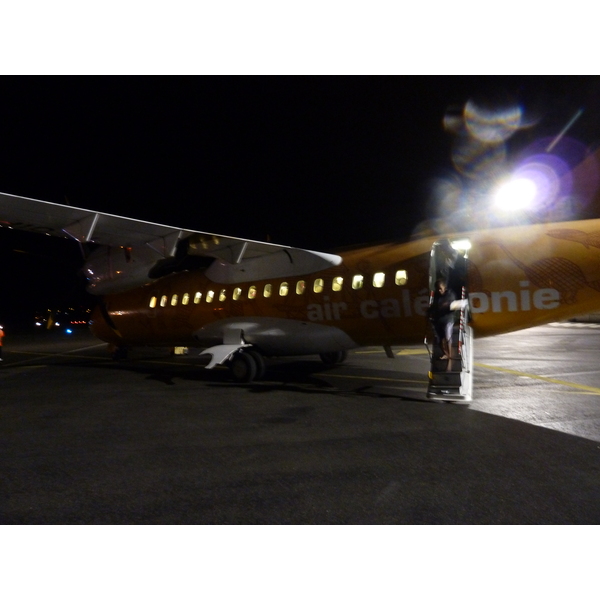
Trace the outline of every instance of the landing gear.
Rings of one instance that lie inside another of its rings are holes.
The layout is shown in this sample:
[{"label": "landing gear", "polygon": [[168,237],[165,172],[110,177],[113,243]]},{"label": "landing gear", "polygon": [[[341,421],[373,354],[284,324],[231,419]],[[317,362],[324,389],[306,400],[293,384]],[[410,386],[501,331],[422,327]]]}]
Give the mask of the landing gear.
[{"label": "landing gear", "polygon": [[236,353],[229,362],[229,366],[232,378],[237,383],[248,383],[263,377],[265,372],[265,364],[264,359],[258,351],[251,349],[247,349]]},{"label": "landing gear", "polygon": [[332,352],[322,353],[319,355],[323,363],[328,366],[341,363],[345,361],[347,357],[347,351],[338,351],[336,352]]},{"label": "landing gear", "polygon": [[264,358],[259,352],[251,348],[246,350],[245,353],[251,356],[255,362],[257,368],[255,378],[259,380],[263,378],[266,370],[266,366]]}]

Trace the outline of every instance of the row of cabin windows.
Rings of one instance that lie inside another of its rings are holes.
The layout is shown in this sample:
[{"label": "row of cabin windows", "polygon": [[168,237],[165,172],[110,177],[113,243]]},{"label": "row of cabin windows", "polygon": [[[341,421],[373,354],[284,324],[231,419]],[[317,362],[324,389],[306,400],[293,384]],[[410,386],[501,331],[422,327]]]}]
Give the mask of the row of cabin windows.
[{"label": "row of cabin windows", "polygon": [[[158,305],[162,307],[179,305],[179,295],[175,294],[169,299],[166,294],[160,297],[154,296],[150,299],[149,307],[154,308]],[[201,292],[197,292],[192,296],[188,293],[184,293],[181,298],[181,305],[200,304],[203,296]],[[371,282],[373,287],[380,288],[384,286],[386,278],[385,273],[379,272],[374,274]],[[407,271],[398,269],[395,274],[394,283],[399,286],[405,285],[407,281]],[[363,288],[365,281],[363,275],[354,275],[351,281],[351,289],[358,290]],[[313,283],[312,289],[314,293],[322,293],[325,289],[325,281],[321,278],[316,278]],[[344,277],[334,277],[331,284],[332,291],[337,292],[342,290],[344,282]],[[301,280],[296,283],[295,293],[302,296],[307,288],[305,280]],[[287,281],[279,285],[279,296],[287,296],[290,292],[290,285]],[[268,283],[263,286],[262,296],[269,299],[273,294],[273,285]],[[253,285],[248,288],[247,299],[257,298],[258,292],[257,286]],[[232,299],[236,301],[242,299],[243,291],[239,286],[233,289]],[[213,290],[209,290],[204,298],[207,303],[212,303],[217,296]],[[227,289],[222,289],[218,296],[218,301],[223,302],[227,297]]]}]

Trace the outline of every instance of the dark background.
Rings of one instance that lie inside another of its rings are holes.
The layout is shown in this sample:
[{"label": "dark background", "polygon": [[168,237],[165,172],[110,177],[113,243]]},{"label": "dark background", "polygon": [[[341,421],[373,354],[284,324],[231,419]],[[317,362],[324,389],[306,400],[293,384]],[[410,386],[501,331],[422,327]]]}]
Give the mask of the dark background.
[{"label": "dark background", "polygon": [[[470,98],[492,107],[509,99],[522,105],[531,124],[520,129],[507,143],[509,155],[539,136],[556,136],[579,108],[585,111],[568,133],[592,149],[600,137],[599,117],[600,79],[596,77],[470,76],[309,77],[130,76],[0,77],[0,191],[180,227],[327,251],[351,244],[408,238],[424,221],[440,215],[431,197],[431,180],[456,171],[450,159],[453,137],[443,127],[444,116],[460,110]],[[4,230],[0,232],[0,321],[27,320],[33,309],[86,299],[74,271],[81,261],[79,249],[62,240],[51,240]]]}]

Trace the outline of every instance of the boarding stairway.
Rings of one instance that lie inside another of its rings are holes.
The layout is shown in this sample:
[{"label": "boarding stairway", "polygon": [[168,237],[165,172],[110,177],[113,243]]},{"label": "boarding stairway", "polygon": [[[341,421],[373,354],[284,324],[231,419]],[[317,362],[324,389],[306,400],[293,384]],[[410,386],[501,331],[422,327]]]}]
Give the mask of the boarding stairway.
[{"label": "boarding stairway", "polygon": [[464,287],[463,290],[463,300],[459,315],[458,322],[454,324],[450,359],[441,359],[442,351],[436,339],[433,328],[430,322],[425,338],[425,344],[429,354],[430,364],[427,398],[448,401],[470,402],[472,398],[473,360],[473,332],[469,324],[468,303],[464,297]]},{"label": "boarding stairway", "polygon": [[429,279],[430,299],[430,309],[435,299],[435,282],[441,280],[446,282],[448,288],[452,290],[456,298],[461,298],[450,305],[455,314],[450,359],[442,359],[442,350],[436,337],[432,322],[428,317],[424,344],[429,354],[430,364],[427,398],[447,401],[470,402],[472,398],[473,364],[473,331],[470,325],[471,319],[468,298],[468,252],[470,245],[469,240],[458,240],[440,239],[433,244],[430,257]]}]

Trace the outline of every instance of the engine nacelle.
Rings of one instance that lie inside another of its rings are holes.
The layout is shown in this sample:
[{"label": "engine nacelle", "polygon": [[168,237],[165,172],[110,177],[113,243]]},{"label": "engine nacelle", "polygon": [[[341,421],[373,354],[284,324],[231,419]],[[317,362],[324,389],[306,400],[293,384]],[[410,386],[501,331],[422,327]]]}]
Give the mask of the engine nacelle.
[{"label": "engine nacelle", "polygon": [[154,280],[149,277],[149,272],[161,258],[159,254],[151,248],[142,246],[136,247],[110,247],[104,246],[95,250],[86,261],[82,269],[83,274],[88,281],[87,290],[90,294],[99,295],[115,293],[141,286]]}]

